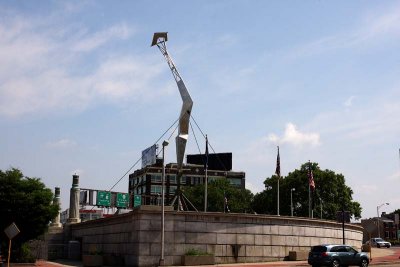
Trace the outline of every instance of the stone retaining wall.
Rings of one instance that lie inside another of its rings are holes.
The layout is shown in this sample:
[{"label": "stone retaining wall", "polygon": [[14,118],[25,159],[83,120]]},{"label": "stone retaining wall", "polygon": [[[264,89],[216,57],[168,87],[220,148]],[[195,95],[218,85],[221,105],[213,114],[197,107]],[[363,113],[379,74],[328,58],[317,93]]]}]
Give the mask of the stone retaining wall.
[{"label": "stone retaining wall", "polygon": [[[184,212],[166,211],[165,216],[165,265],[182,265],[182,255],[191,248],[214,254],[216,263],[253,262],[282,260],[288,257],[290,251],[308,251],[310,246],[325,243],[342,244],[342,224],[331,221],[294,217],[223,213]],[[126,265],[133,266],[157,266],[160,258],[161,222],[160,210],[154,210],[154,207],[149,210],[144,206],[130,213],[108,218],[71,225],[72,237],[81,241],[83,254],[88,253],[89,249],[95,247],[104,254],[123,258]],[[349,224],[345,224],[345,238],[347,244],[360,248],[362,243],[362,227]]]}]

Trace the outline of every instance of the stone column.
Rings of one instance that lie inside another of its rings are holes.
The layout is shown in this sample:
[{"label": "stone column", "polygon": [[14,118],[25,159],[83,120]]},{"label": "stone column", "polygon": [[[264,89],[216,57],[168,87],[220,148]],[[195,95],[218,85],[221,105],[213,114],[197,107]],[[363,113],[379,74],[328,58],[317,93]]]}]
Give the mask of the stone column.
[{"label": "stone column", "polygon": [[80,222],[79,209],[79,198],[80,194],[79,183],[79,176],[75,174],[74,176],[73,174],[73,183],[70,192],[70,198],[69,217],[67,223],[71,224],[78,223]]},{"label": "stone column", "polygon": [[51,225],[50,223],[50,227],[55,228],[61,228],[62,226],[60,222],[60,189],[59,187],[55,187],[55,195],[53,201],[54,204],[58,206],[58,212],[57,216],[53,219]]}]

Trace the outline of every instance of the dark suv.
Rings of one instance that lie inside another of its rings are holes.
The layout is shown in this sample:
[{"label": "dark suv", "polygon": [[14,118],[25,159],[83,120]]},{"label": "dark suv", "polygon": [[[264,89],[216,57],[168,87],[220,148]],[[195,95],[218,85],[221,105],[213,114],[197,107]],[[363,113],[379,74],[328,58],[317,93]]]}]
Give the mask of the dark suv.
[{"label": "dark suv", "polygon": [[368,254],[363,252],[359,252],[352,247],[347,245],[318,245],[311,248],[308,259],[308,263],[314,267],[321,266],[328,266],[337,267],[342,266],[357,265],[363,267],[368,267],[369,261]]}]

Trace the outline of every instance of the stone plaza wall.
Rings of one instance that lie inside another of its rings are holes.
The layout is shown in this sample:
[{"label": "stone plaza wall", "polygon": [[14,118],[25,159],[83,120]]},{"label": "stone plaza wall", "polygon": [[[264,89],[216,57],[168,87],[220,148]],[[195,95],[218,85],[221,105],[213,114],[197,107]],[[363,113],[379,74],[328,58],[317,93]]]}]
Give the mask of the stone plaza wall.
[{"label": "stone plaza wall", "polygon": [[[342,224],[332,221],[295,217],[226,213],[180,212],[165,210],[165,265],[182,265],[182,256],[190,249],[195,249],[210,253],[215,256],[215,263],[254,262],[282,260],[286,259],[291,251],[308,251],[312,245],[327,243],[342,244]],[[82,253],[86,254],[91,250],[96,249],[106,255],[122,259],[127,266],[156,266],[159,262],[161,252],[161,216],[159,208],[144,206],[130,213],[92,221],[71,225],[72,238],[80,241],[82,245]],[[345,237],[346,243],[360,249],[363,241],[362,227],[350,224],[345,224]]]}]

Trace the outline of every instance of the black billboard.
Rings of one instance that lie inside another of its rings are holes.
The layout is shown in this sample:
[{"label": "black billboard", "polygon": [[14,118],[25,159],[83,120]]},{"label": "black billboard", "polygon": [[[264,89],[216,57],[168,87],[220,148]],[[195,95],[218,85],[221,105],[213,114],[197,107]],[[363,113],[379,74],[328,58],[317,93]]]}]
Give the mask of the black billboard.
[{"label": "black billboard", "polygon": [[[208,169],[210,170],[214,170],[231,171],[232,169],[232,153],[210,153],[208,156]],[[194,154],[192,155],[187,155],[187,161],[186,159],[187,164],[205,165],[206,159],[206,155],[204,154]]]}]

